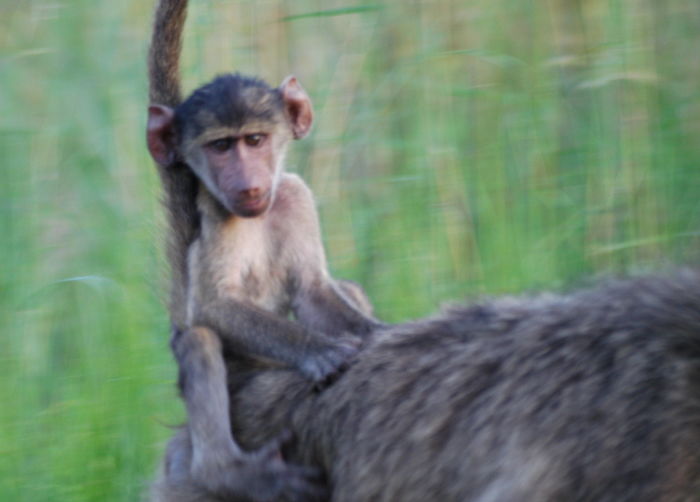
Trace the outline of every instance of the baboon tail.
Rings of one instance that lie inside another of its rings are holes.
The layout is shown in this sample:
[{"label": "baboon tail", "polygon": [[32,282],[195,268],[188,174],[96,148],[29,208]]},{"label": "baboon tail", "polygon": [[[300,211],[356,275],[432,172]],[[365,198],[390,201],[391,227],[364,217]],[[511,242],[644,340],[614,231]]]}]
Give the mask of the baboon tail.
[{"label": "baboon tail", "polygon": [[156,9],[153,32],[148,61],[149,71],[149,98],[151,103],[174,107],[182,101],[179,68],[179,61],[182,45],[182,33],[186,17],[187,5],[187,0],[160,0]]}]

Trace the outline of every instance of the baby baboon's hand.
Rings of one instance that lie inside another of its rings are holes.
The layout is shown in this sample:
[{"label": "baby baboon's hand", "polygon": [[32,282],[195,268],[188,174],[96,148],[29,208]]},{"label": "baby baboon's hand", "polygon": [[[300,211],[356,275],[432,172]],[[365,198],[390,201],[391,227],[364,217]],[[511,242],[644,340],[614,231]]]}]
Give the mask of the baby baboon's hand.
[{"label": "baby baboon's hand", "polygon": [[299,369],[304,376],[316,383],[327,383],[334,377],[348,367],[354,357],[358,352],[362,341],[356,337],[350,335],[337,339],[329,339],[329,343],[323,345],[318,347],[306,354],[300,362]]}]

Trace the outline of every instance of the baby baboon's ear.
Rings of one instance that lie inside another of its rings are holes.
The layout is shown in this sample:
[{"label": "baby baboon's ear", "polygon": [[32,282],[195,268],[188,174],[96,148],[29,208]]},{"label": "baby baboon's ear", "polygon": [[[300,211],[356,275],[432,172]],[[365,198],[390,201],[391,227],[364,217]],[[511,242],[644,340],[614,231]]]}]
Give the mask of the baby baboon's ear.
[{"label": "baby baboon's ear", "polygon": [[295,139],[300,139],[307,135],[311,128],[313,120],[313,112],[310,98],[294,76],[288,76],[279,87],[283,97],[286,115]]},{"label": "baby baboon's ear", "polygon": [[173,163],[175,159],[175,151],[173,129],[172,130],[174,114],[172,109],[168,107],[160,105],[152,105],[148,108],[147,131],[146,139],[149,151],[155,162],[161,166],[166,167]]}]

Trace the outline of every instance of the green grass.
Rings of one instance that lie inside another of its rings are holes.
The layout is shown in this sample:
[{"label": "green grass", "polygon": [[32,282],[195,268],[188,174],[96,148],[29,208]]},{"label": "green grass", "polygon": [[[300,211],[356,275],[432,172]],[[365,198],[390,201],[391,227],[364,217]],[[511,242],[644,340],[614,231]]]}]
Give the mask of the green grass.
[{"label": "green grass", "polygon": [[[312,1],[194,0],[186,34],[184,69],[188,90],[219,72],[235,69],[259,75],[274,83],[294,71],[315,100],[317,122],[311,138],[294,146],[289,167],[301,173],[317,194],[329,256],[335,273],[366,285],[382,318],[395,321],[428,314],[446,300],[572,284],[592,275],[654,268],[695,260],[700,226],[700,65],[696,54],[700,40],[700,11],[695,0],[538,2],[524,0],[328,2]],[[152,473],[171,425],[184,416],[174,391],[175,370],[168,352],[158,182],[142,141],[146,103],[145,60],[152,1],[0,1],[0,265],[0,501],[136,501]]]}]

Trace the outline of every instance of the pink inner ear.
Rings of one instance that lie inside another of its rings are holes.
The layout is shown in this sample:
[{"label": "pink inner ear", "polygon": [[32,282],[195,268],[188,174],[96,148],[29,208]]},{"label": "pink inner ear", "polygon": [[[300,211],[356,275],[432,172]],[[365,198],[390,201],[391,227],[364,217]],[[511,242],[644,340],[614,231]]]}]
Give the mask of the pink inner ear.
[{"label": "pink inner ear", "polygon": [[174,116],[174,112],[171,108],[159,105],[151,105],[148,110],[147,131],[146,139],[149,151],[155,162],[162,166],[169,166],[174,160],[174,146],[172,143],[172,125]]},{"label": "pink inner ear", "polygon": [[307,135],[311,127],[313,120],[313,112],[310,99],[295,77],[291,76],[284,81],[280,87],[289,119],[291,128],[295,139],[300,139]]}]

